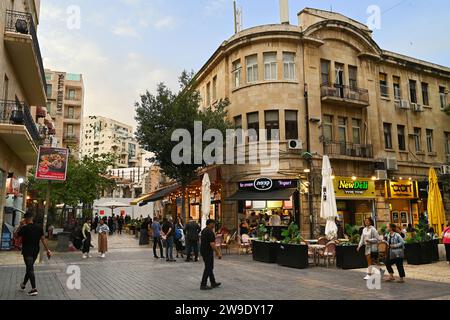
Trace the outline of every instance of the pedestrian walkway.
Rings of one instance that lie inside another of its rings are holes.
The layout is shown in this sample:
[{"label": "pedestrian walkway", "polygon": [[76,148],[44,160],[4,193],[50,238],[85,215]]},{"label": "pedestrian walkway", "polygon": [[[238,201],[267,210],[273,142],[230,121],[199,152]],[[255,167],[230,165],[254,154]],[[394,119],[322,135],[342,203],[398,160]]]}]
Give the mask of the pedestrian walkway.
[{"label": "pedestrian walkway", "polygon": [[[36,267],[37,284],[40,291],[38,299],[53,300],[78,299],[101,300],[116,300],[120,299],[131,300],[141,299],[162,300],[168,299],[181,300],[189,299],[210,300],[221,300],[240,299],[244,300],[327,299],[356,299],[360,300],[397,299],[450,299],[450,283],[408,279],[406,284],[382,284],[381,290],[368,290],[361,271],[349,271],[331,268],[313,268],[301,270],[286,268],[275,265],[254,262],[250,255],[225,255],[222,260],[216,260],[215,273],[218,281],[223,282],[223,287],[206,292],[199,290],[200,280],[203,269],[203,263],[187,263],[180,260],[174,263],[168,263],[159,259],[154,259],[149,246],[138,247],[138,240],[128,235],[110,237],[110,251],[105,259],[98,258],[94,251],[94,258],[83,260],[79,252],[57,254],[49,261],[45,259],[43,264]],[[25,268],[21,265],[0,265],[0,299],[27,300],[37,298],[30,298],[18,291],[18,286],[23,276]],[[67,266],[79,266],[81,273],[81,290],[69,290],[66,284],[68,277]]]}]

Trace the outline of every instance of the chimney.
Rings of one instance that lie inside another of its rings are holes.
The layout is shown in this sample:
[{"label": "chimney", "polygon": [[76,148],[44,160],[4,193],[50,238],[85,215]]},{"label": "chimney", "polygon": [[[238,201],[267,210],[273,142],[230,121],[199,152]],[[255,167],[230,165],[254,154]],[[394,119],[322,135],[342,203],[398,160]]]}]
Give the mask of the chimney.
[{"label": "chimney", "polygon": [[289,5],[288,0],[280,0],[280,14],[281,24],[290,24],[289,19]]}]

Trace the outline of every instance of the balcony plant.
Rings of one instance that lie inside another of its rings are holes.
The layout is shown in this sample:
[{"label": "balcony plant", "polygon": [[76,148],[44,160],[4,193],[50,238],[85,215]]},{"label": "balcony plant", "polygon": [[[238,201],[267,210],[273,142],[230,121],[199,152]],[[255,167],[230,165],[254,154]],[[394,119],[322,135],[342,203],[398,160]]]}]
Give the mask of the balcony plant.
[{"label": "balcony plant", "polygon": [[277,262],[279,265],[289,267],[300,269],[307,268],[309,264],[308,257],[308,246],[304,244],[304,239],[301,237],[299,227],[293,222],[287,229],[282,231],[283,240],[278,249]]},{"label": "balcony plant", "polygon": [[356,269],[363,268],[367,267],[367,261],[365,257],[365,248],[363,245],[358,252],[357,247],[360,241],[361,237],[359,233],[359,229],[356,225],[345,224],[345,232],[349,238],[349,242],[340,244],[336,248],[336,263],[337,267],[344,269]]},{"label": "balcony plant", "polygon": [[269,235],[268,230],[264,224],[260,224],[257,229],[257,234],[259,241],[253,241],[252,250],[253,260],[261,262],[270,263],[276,263],[278,251],[280,244],[272,239]]}]

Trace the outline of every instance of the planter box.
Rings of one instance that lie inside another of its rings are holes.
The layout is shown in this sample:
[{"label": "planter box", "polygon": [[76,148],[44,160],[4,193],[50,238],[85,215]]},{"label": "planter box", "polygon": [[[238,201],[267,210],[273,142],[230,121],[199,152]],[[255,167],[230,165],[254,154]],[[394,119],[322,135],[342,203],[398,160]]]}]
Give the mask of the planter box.
[{"label": "planter box", "polygon": [[430,264],[433,260],[433,252],[435,249],[435,244],[432,240],[427,242],[419,243],[413,243],[405,244],[405,256],[408,264],[415,265]]},{"label": "planter box", "polygon": [[435,262],[436,262],[440,261],[439,252],[439,248],[440,240],[438,239],[434,239],[436,240],[432,240],[433,245],[432,248],[432,261]]},{"label": "planter box", "polygon": [[280,244],[278,243],[271,242],[253,241],[252,244],[252,250],[253,260],[266,263],[276,263],[278,251]]},{"label": "planter box", "polygon": [[365,246],[360,248],[358,253],[356,245],[352,246],[341,246],[336,246],[336,264],[338,268],[345,269],[359,269],[368,267],[367,261],[365,255]]},{"label": "planter box", "polygon": [[294,268],[301,269],[307,268],[309,264],[308,257],[308,245],[286,244],[280,244],[278,248],[277,261],[278,265]]}]

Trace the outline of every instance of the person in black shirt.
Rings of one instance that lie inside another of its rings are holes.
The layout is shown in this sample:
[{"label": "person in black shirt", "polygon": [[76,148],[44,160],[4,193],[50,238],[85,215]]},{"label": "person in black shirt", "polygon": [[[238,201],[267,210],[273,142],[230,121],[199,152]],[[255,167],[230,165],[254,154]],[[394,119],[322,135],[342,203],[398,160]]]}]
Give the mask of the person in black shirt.
[{"label": "person in black shirt", "polygon": [[[200,251],[204,261],[205,267],[201,283],[200,290],[208,290],[219,287],[221,283],[216,282],[215,277],[213,272],[214,266],[214,251],[219,259],[223,257],[220,251],[215,244],[215,235],[214,231],[215,225],[215,220],[209,219],[206,223],[206,228],[202,230],[201,235],[201,242]],[[212,287],[207,286],[208,277]]]},{"label": "person in black shirt", "polygon": [[37,296],[38,292],[36,285],[34,270],[34,264],[38,256],[40,249],[39,242],[41,241],[45,248],[47,252],[47,256],[50,258],[52,254],[48,247],[47,242],[44,235],[43,229],[33,223],[33,215],[31,212],[27,212],[24,217],[24,224],[21,225],[17,231],[17,235],[22,238],[22,253],[26,267],[26,272],[23,283],[20,285],[20,289],[24,291],[29,280],[31,282],[32,290],[28,292],[28,296]]},{"label": "person in black shirt", "polygon": [[199,234],[201,230],[200,226],[196,221],[191,218],[189,222],[185,227],[186,250],[187,255],[186,262],[190,262],[191,260],[191,256],[192,250],[194,253],[194,261],[197,262],[198,260],[198,248]]},{"label": "person in black shirt", "polygon": [[165,219],[164,218],[161,232],[163,240],[166,242],[166,261],[174,262],[176,261],[173,257],[174,231],[174,227],[172,223],[172,219],[170,217],[170,220]]}]

